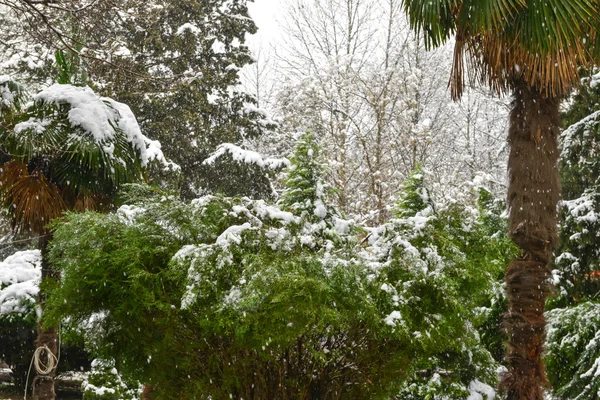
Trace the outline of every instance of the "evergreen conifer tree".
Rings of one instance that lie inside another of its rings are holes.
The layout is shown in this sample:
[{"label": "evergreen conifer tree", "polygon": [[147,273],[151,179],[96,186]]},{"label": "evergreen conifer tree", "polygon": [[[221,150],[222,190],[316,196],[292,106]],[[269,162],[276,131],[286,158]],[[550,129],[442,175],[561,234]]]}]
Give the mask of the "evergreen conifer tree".
[{"label": "evergreen conifer tree", "polygon": [[403,184],[402,190],[395,210],[397,218],[404,218],[414,216],[418,213],[432,214],[434,211],[434,204],[429,192],[424,182],[424,177],[422,168],[419,164],[413,171]]},{"label": "evergreen conifer tree", "polygon": [[600,91],[598,87],[600,75],[596,69],[590,76],[582,79],[583,84],[576,94],[564,115],[570,125],[562,134],[561,170],[565,197],[561,204],[562,221],[559,229],[561,244],[555,253],[555,269],[553,273],[558,292],[550,304],[554,308],[547,313],[549,322],[546,358],[549,379],[553,386],[553,394],[559,398],[590,400],[597,399],[600,392],[598,377],[600,373],[598,359],[600,352],[599,338],[600,314],[598,303],[600,299],[600,239],[598,235],[600,227],[600,157],[597,150],[600,145]]},{"label": "evergreen conifer tree", "polygon": [[114,360],[108,360],[94,359],[91,365],[91,370],[82,385],[83,393],[83,400],[139,400],[141,393],[141,389],[138,384],[137,388],[130,387],[123,381],[116,368]]},{"label": "evergreen conifer tree", "polygon": [[321,149],[314,135],[310,133],[304,133],[298,138],[293,156],[291,160],[291,167],[286,171],[285,188],[278,204],[283,208],[291,211],[295,214],[315,222],[331,218],[339,215],[338,211],[331,205],[328,198],[334,191],[323,181],[324,167],[319,158]]},{"label": "evergreen conifer tree", "polygon": [[154,0],[150,2],[130,1],[124,3],[130,5],[120,32],[120,46],[112,56],[113,63],[122,69],[104,64],[95,64],[90,67],[90,75],[101,93],[130,105],[146,135],[160,142],[166,155],[179,165],[183,176],[182,191],[185,198],[193,198],[205,192],[268,198],[272,193],[266,171],[254,165],[244,169],[232,160],[222,159],[212,164],[203,163],[223,142],[245,147],[247,143],[275,126],[256,105],[256,99],[241,90],[239,72],[242,67],[253,62],[249,49],[245,44],[245,36],[256,32],[256,26],[248,15],[246,0]]},{"label": "evergreen conifer tree", "polygon": [[600,156],[597,150],[600,145],[600,92],[597,84],[600,80],[600,74],[596,74],[583,79],[584,84],[575,96],[573,102],[565,114],[568,120],[573,122],[562,134],[561,172],[564,185],[565,200],[561,203],[562,221],[560,225],[561,245],[555,253],[556,269],[554,273],[557,280],[559,293],[554,306],[570,304],[586,299],[596,299],[600,289],[600,249],[600,239],[597,234],[600,229]]}]

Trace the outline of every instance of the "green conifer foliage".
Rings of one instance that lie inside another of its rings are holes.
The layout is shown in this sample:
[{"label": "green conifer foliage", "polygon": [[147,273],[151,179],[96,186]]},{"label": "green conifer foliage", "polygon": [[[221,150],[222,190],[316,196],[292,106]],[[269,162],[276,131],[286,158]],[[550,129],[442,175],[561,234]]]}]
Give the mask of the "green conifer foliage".
[{"label": "green conifer foliage", "polygon": [[583,85],[575,96],[565,115],[570,124],[562,135],[561,165],[565,197],[561,204],[562,221],[560,225],[561,245],[555,253],[555,269],[553,273],[558,292],[550,304],[554,309],[548,312],[548,328],[546,360],[549,379],[553,387],[553,395],[559,398],[589,400],[597,399],[600,395],[599,377],[599,361],[600,348],[599,341],[600,315],[597,302],[600,295],[600,239],[598,235],[600,228],[600,160],[598,153],[600,142],[600,108],[598,104],[600,75],[596,69],[591,76],[582,80]]},{"label": "green conifer foliage", "polygon": [[422,168],[419,164],[405,181],[402,188],[396,209],[396,217],[403,218],[414,216],[418,213],[424,213],[429,214],[434,212],[434,206],[428,190],[424,183],[424,177]]},{"label": "green conifer foliage", "polygon": [[272,192],[265,170],[254,166],[244,169],[231,160],[208,165],[203,163],[223,142],[243,146],[246,140],[255,138],[275,125],[258,109],[254,98],[240,90],[239,70],[253,61],[245,42],[245,35],[255,33],[257,28],[248,15],[246,0],[154,0],[150,2],[133,0],[125,2],[123,24],[118,31],[121,39],[120,46],[112,56],[113,65],[91,65],[90,75],[103,94],[129,104],[137,117],[145,134],[155,140],[159,140],[166,155],[181,167],[184,197],[193,198],[205,192],[268,198]]},{"label": "green conifer foliage", "polygon": [[334,192],[323,180],[324,168],[319,158],[321,149],[314,135],[310,133],[304,133],[297,141],[294,154],[291,160],[292,165],[287,171],[285,183],[286,187],[282,194],[279,204],[282,208],[290,211],[297,215],[312,221],[317,222],[325,219],[329,220],[334,216],[339,216],[339,212],[330,204],[328,197]]},{"label": "green conifer foliage", "polygon": [[[332,230],[323,236],[323,226],[315,226],[264,202],[245,199],[203,198],[191,204],[181,203],[171,197],[158,202],[122,207],[118,213],[107,216],[96,214],[70,215],[65,223],[57,227],[52,253],[53,262],[62,268],[64,278],[51,295],[49,317],[55,321],[69,315],[63,330],[82,337],[94,356],[117,356],[117,367],[128,377],[155,385],[157,399],[179,397],[225,399],[230,397],[259,398],[301,397],[306,392],[318,398],[330,398],[343,393],[348,398],[371,398],[393,391],[408,362],[408,343],[404,332],[390,330],[373,298],[380,291],[365,278],[365,269],[350,257],[353,246],[340,247],[341,240],[322,239],[340,234]],[[87,226],[84,237],[72,235]]]},{"label": "green conifer foliage", "polygon": [[555,305],[564,305],[587,299],[596,299],[600,288],[600,265],[598,261],[600,254],[600,239],[597,234],[600,229],[600,156],[597,149],[600,145],[600,111],[596,103],[598,86],[594,83],[600,81],[597,73],[594,77],[583,80],[586,84],[580,89],[575,102],[566,114],[576,118],[586,111],[591,113],[571,124],[562,134],[562,147],[561,162],[565,199],[561,204],[562,221],[560,225],[561,246],[555,253],[556,269],[554,273],[558,286],[558,296],[554,301]]},{"label": "green conifer foliage", "polygon": [[83,395],[83,400],[136,400],[140,398],[142,390],[139,384],[137,387],[130,387],[123,381],[116,368],[114,360],[105,360],[95,359],[91,365],[91,370],[88,376],[82,385]]},{"label": "green conifer foliage", "polygon": [[[489,299],[497,297],[500,290],[498,279],[515,250],[514,245],[503,236],[489,235],[490,227],[484,215],[478,218],[476,213],[457,204],[438,210],[428,192],[423,173],[418,169],[407,179],[394,213],[397,217],[385,225],[385,231],[373,231],[374,249],[378,249],[377,255],[387,276],[385,290],[392,295],[404,300],[397,304],[398,316],[411,316],[408,320],[401,319],[395,323],[412,334],[415,342],[432,354],[427,357],[419,357],[412,363],[409,378],[404,384],[399,399],[465,398],[478,387],[490,387],[483,384],[495,385],[497,365],[493,358],[497,337],[489,334],[496,326],[493,320],[498,317]],[[483,392],[476,392],[483,396],[488,396]]]},{"label": "green conifer foliage", "polygon": [[583,84],[579,89],[568,109],[564,114],[564,118],[566,129],[562,135],[561,172],[561,177],[563,189],[563,197],[568,200],[572,200],[582,195],[585,190],[591,187],[600,185],[600,157],[597,152],[597,148],[600,135],[599,131],[600,119],[600,71],[596,71],[596,75],[582,79]]},{"label": "green conifer foliage", "polygon": [[[206,196],[188,203],[136,186],[122,197],[129,204],[108,215],[90,213],[70,215],[56,227],[51,253],[52,261],[62,272],[63,280],[52,289],[46,314],[51,322],[62,320],[66,340],[82,340],[96,358],[113,358],[124,379],[152,384],[155,398],[320,398],[371,399],[375,398],[424,399],[440,395],[460,399],[479,392],[495,379],[495,364],[478,337],[476,328],[483,316],[476,308],[491,290],[489,269],[504,267],[507,244],[485,237],[477,223],[470,224],[459,208],[426,216],[415,214],[377,228],[361,228],[330,211],[322,218],[315,211],[319,183],[317,164],[308,152],[317,146],[310,140],[301,140],[288,179],[292,183],[282,201],[291,211],[259,200]],[[308,181],[293,178],[307,175]],[[327,202],[324,209],[335,210]]]},{"label": "green conifer foliage", "polygon": [[600,304],[590,301],[586,301],[575,305],[563,308],[557,308],[548,312],[548,330],[546,359],[549,379],[553,385],[555,397],[562,399],[595,400],[600,396],[600,346]]}]

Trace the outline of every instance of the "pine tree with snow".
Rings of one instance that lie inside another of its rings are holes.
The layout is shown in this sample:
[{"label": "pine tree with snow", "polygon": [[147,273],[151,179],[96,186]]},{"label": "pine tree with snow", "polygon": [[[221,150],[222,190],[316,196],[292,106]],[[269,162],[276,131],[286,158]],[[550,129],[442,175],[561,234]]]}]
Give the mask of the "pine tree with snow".
[{"label": "pine tree with snow", "polygon": [[559,295],[555,301],[556,305],[572,304],[579,301],[596,298],[600,289],[600,264],[598,260],[600,243],[597,233],[600,229],[600,156],[597,151],[600,141],[600,110],[598,103],[599,96],[597,83],[600,79],[600,72],[583,80],[584,85],[565,114],[572,120],[588,112],[590,113],[579,120],[573,122],[562,134],[561,172],[564,184],[564,199],[561,204],[562,221],[560,227],[561,245],[555,253],[556,269],[554,273],[558,285]]},{"label": "pine tree with snow", "polygon": [[320,159],[321,149],[314,135],[310,133],[304,133],[298,138],[294,154],[291,160],[291,167],[286,171],[285,188],[279,203],[282,208],[287,209],[298,215],[313,221],[319,221],[338,213],[329,205],[328,196],[332,194],[332,189],[323,181],[324,167]]},{"label": "pine tree with snow", "polygon": [[490,299],[496,296],[500,286],[497,280],[515,250],[509,239],[489,233],[493,230],[482,214],[458,204],[437,208],[433,198],[429,197],[424,173],[418,168],[405,182],[394,212],[397,217],[386,224],[371,231],[369,251],[372,265],[379,271],[376,279],[382,290],[391,300],[392,306],[386,322],[392,326],[410,332],[416,345],[423,349],[421,355],[413,360],[408,378],[403,384],[399,399],[423,400],[433,398],[465,398],[469,395],[491,399],[495,397],[494,386],[498,364],[493,357],[497,351],[497,337],[489,334],[497,327],[494,320],[499,315],[490,305]]},{"label": "pine tree with snow", "polygon": [[402,188],[395,212],[398,218],[404,218],[413,216],[419,213],[426,213],[430,214],[434,212],[434,204],[431,198],[429,191],[424,183],[424,178],[422,166],[418,165],[404,182]]},{"label": "pine tree with snow", "polygon": [[561,172],[563,180],[565,199],[561,203],[562,220],[559,229],[561,244],[555,253],[555,269],[553,273],[557,289],[556,298],[550,303],[553,308],[547,314],[549,323],[548,330],[546,360],[549,379],[553,387],[553,395],[559,398],[575,398],[583,400],[595,400],[600,394],[600,386],[597,378],[600,374],[599,356],[600,352],[599,338],[600,318],[598,303],[600,292],[600,239],[598,235],[600,228],[600,157],[597,151],[600,141],[599,72],[595,69],[591,75],[582,79],[582,84],[565,114],[565,118],[570,124],[562,134]]},{"label": "pine tree with snow", "polygon": [[83,400],[136,400],[140,398],[141,394],[141,388],[139,384],[134,388],[127,385],[123,380],[116,368],[114,360],[106,360],[96,359],[92,361],[90,373],[82,384]]},{"label": "pine tree with snow", "polygon": [[598,129],[597,125],[600,118],[597,113],[600,109],[600,69],[595,69],[582,78],[582,84],[567,105],[567,109],[563,114],[564,124],[567,128],[562,135],[561,172],[561,178],[563,198],[567,200],[573,200],[582,195],[585,190],[591,187],[600,185],[598,178],[600,174],[600,159],[595,150],[598,140]]},{"label": "pine tree with snow", "polygon": [[553,398],[562,399],[595,400],[600,396],[600,336],[600,305],[596,299],[592,301],[584,301],[572,306],[550,310],[547,314],[548,322],[548,329],[545,360],[546,360],[549,379],[553,386]]}]

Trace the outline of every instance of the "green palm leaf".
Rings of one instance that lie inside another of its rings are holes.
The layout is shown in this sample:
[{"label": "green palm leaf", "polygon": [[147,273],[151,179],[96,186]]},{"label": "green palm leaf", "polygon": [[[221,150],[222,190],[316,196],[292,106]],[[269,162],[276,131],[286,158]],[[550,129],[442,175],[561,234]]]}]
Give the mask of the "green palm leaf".
[{"label": "green palm leaf", "polygon": [[457,28],[463,31],[467,31],[473,34],[503,29],[505,25],[513,20],[517,14],[523,10],[526,6],[526,0],[464,0],[461,3],[457,19]]},{"label": "green palm leaf", "polygon": [[527,8],[518,14],[513,24],[505,31],[507,36],[518,38],[521,45],[543,57],[554,52],[573,46],[582,47],[585,35],[596,28],[600,22],[597,2],[588,0],[527,0]]},{"label": "green palm leaf", "polygon": [[5,113],[10,113],[21,110],[23,106],[29,99],[29,95],[24,87],[7,76],[0,76],[0,117],[5,118]]},{"label": "green palm leaf", "polygon": [[416,30],[418,34],[423,34],[426,46],[428,49],[440,46],[452,36],[456,30],[455,15],[455,11],[462,2],[458,0],[404,0],[404,9],[408,17],[411,27]]}]

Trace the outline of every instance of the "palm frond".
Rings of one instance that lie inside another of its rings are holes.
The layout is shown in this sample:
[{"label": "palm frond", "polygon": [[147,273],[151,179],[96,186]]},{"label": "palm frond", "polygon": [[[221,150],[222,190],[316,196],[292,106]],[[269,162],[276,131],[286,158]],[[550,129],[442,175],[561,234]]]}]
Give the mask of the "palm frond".
[{"label": "palm frond", "polygon": [[454,34],[456,27],[455,15],[461,2],[460,0],[403,0],[404,10],[408,17],[410,25],[417,33],[423,35],[427,49],[437,47],[444,43]]},{"label": "palm frond", "polygon": [[42,156],[51,157],[60,152],[62,147],[68,136],[68,134],[62,121],[55,119],[41,118],[24,112],[11,130],[0,132],[0,137],[7,152],[15,159],[26,162],[33,158]]},{"label": "palm frond", "polygon": [[[527,0],[526,7],[519,9],[508,17],[503,25],[494,30],[477,29],[478,25],[468,24],[461,20],[457,28],[453,67],[450,81],[451,93],[454,99],[460,99],[465,79],[463,75],[468,74],[470,81],[478,81],[489,86],[498,93],[510,90],[516,82],[523,80],[547,97],[557,97],[569,92],[573,86],[579,83],[578,67],[594,63],[600,55],[594,53],[593,41],[596,37],[596,30],[600,23],[600,13],[598,2],[587,0]],[[484,3],[490,0],[480,0]]]},{"label": "palm frond", "polygon": [[29,232],[37,234],[45,233],[45,226],[53,219],[60,216],[66,209],[60,189],[54,184],[48,181],[45,175],[40,170],[34,170],[30,175],[26,164],[16,161],[12,161],[3,165],[0,172],[0,197],[5,208],[10,209],[15,230],[24,233]]},{"label": "palm frond", "polygon": [[564,49],[571,46],[577,47],[577,53],[583,56],[585,45],[581,40],[591,31],[596,30],[600,22],[599,3],[594,0],[527,0],[527,7],[519,13],[511,25],[506,27],[505,35],[519,38],[520,45],[532,52],[541,56],[549,55],[559,49]]},{"label": "palm frond", "polygon": [[13,80],[7,76],[0,76],[0,117],[5,118],[5,114],[20,111],[29,98],[29,96],[24,86]]},{"label": "palm frond", "polygon": [[488,32],[494,31],[503,28],[506,23],[513,20],[523,9],[527,7],[527,0],[462,0],[457,16],[457,28],[463,31],[475,33]]}]

